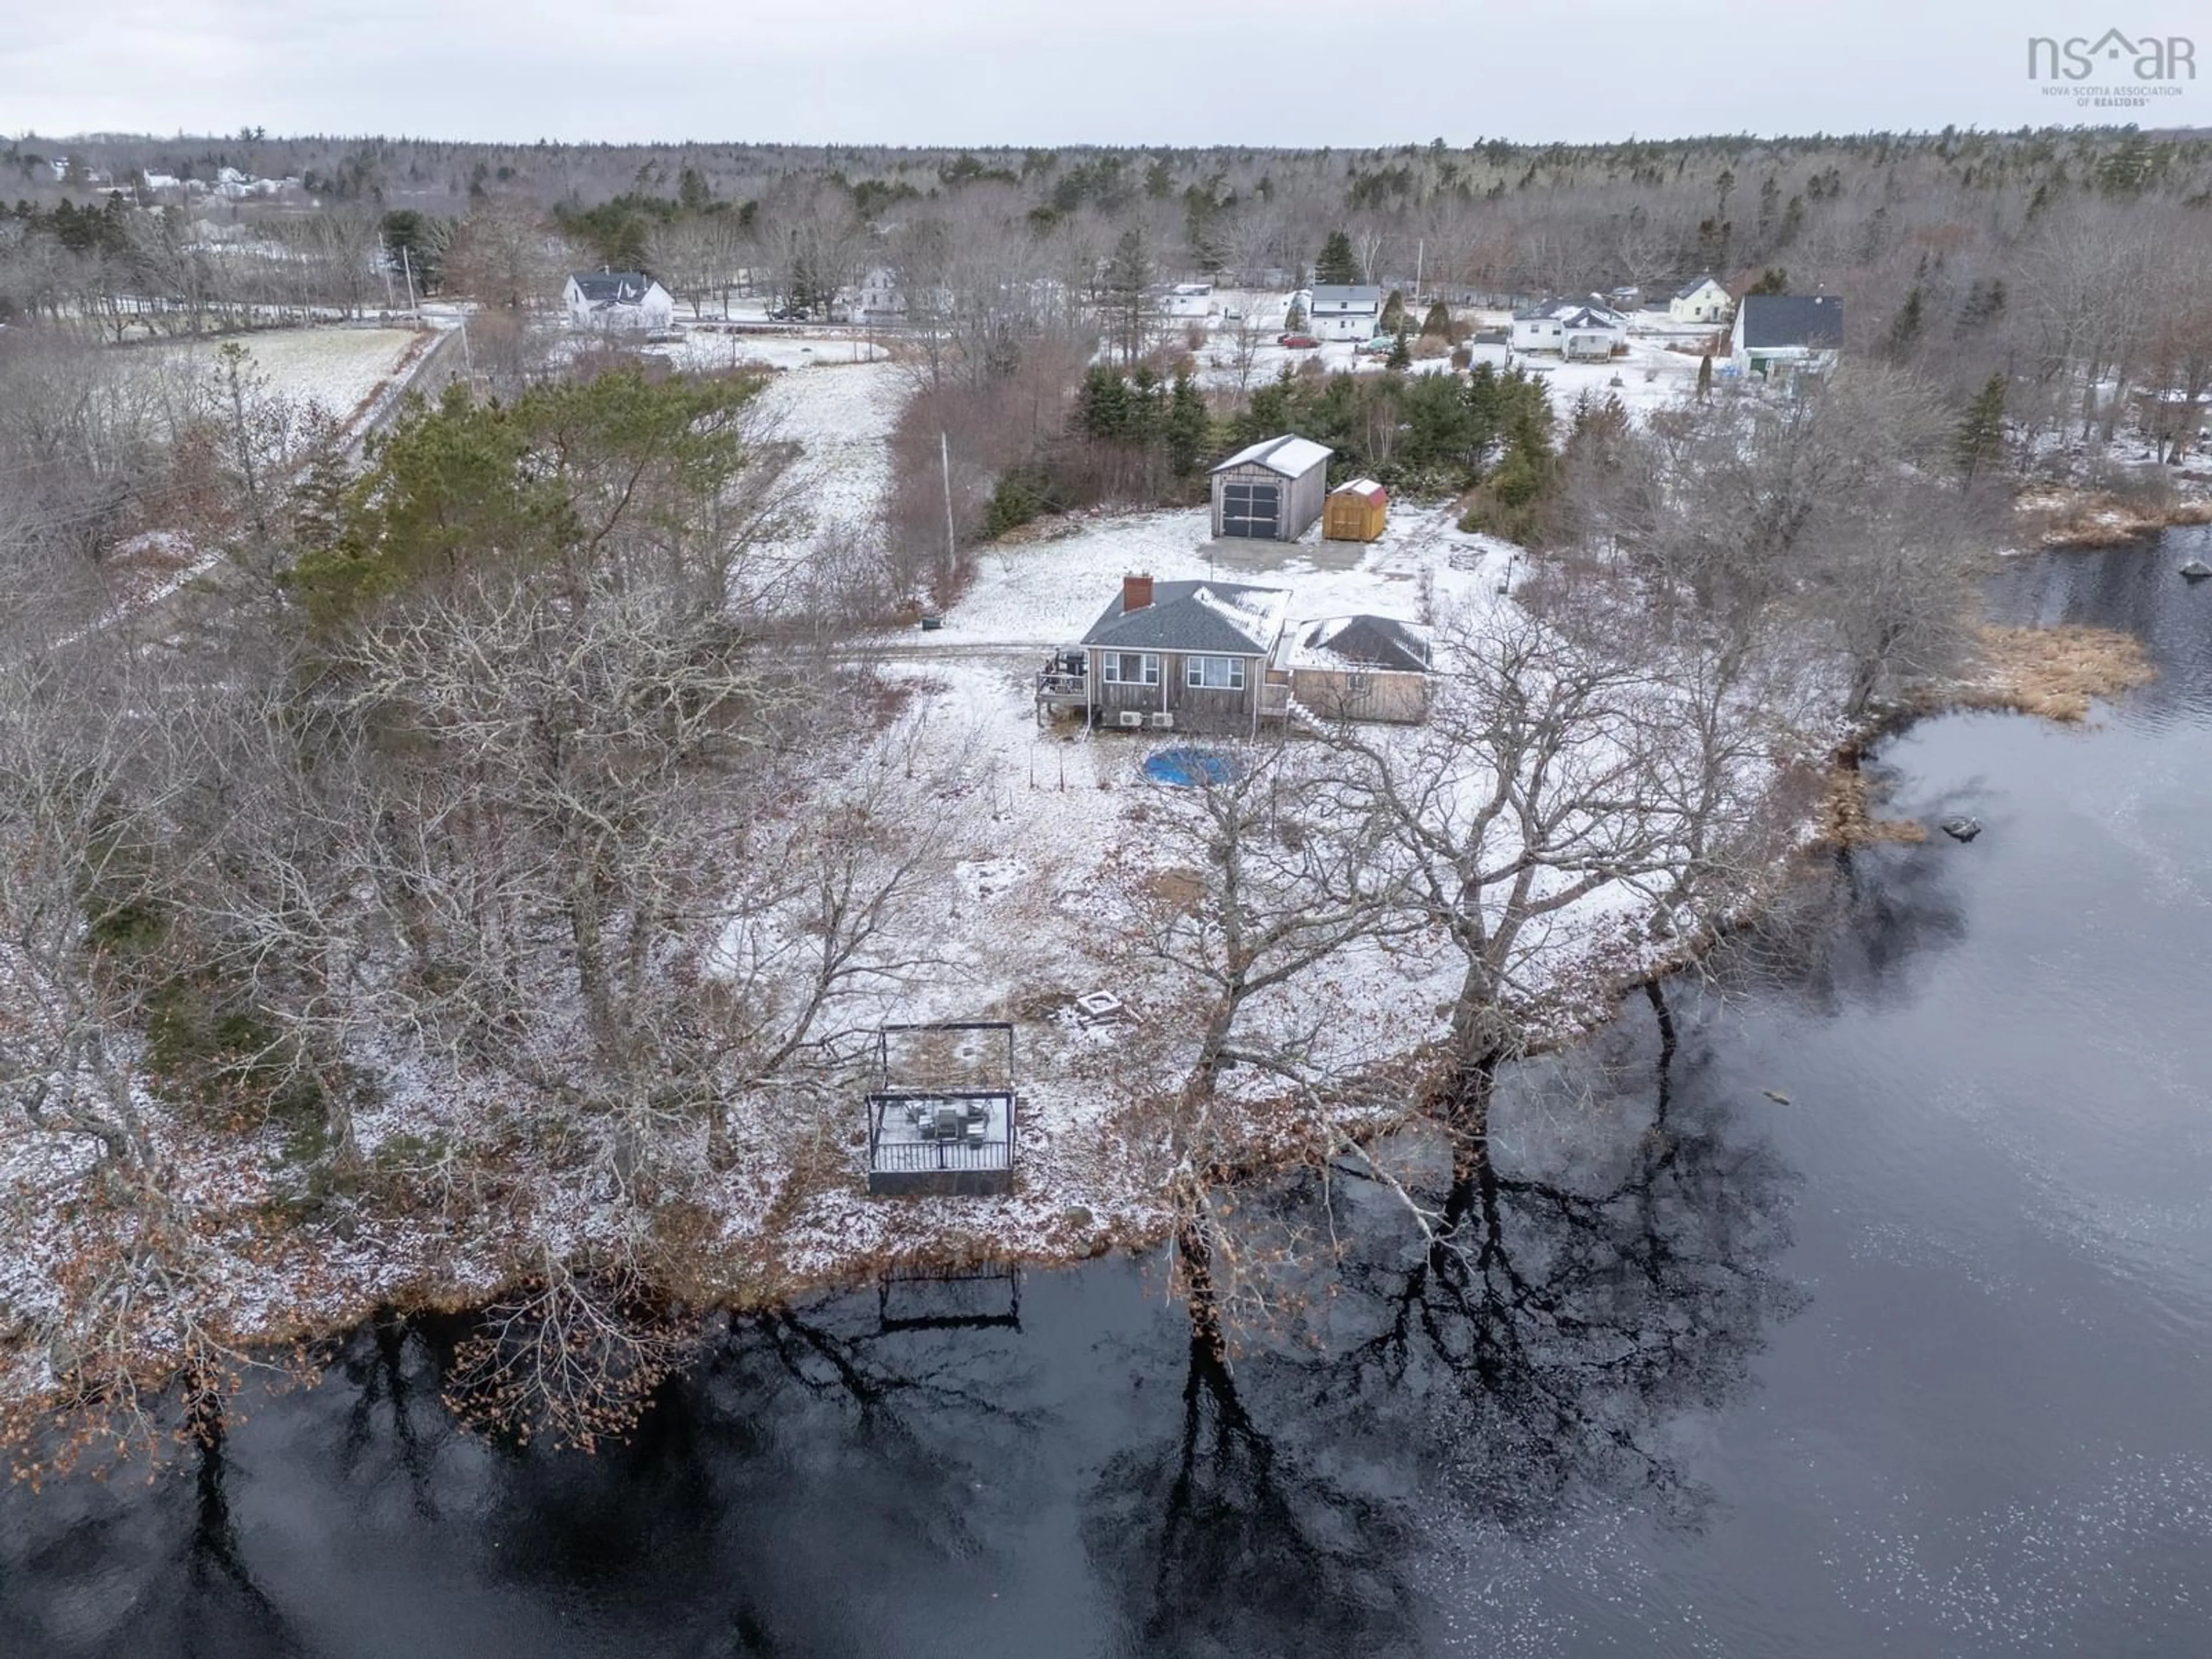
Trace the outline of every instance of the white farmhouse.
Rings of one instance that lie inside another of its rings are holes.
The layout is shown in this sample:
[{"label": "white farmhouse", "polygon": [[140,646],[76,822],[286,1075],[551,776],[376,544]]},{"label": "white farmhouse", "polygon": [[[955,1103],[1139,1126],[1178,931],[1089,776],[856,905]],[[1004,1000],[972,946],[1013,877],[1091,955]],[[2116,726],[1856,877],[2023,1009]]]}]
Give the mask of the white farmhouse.
[{"label": "white farmhouse", "polygon": [[1311,289],[1306,307],[1309,333],[1318,340],[1364,342],[1376,336],[1384,297],[1379,286],[1317,284]]},{"label": "white farmhouse", "polygon": [[1668,316],[1673,322],[1690,324],[1717,324],[1728,319],[1733,303],[1726,289],[1709,273],[1679,289],[1668,301]]},{"label": "white farmhouse", "polygon": [[581,330],[615,331],[665,329],[672,325],[674,313],[673,297],[659,283],[641,272],[572,273],[564,288],[563,302],[572,326]]},{"label": "white farmhouse", "polygon": [[880,265],[869,268],[862,276],[857,287],[847,298],[846,309],[851,313],[870,318],[886,318],[905,314],[908,304],[896,272],[888,267]]},{"label": "white farmhouse", "polygon": [[1557,353],[1564,357],[1606,358],[1627,343],[1627,323],[1622,315],[1593,296],[1584,300],[1548,300],[1514,312],[1509,342],[1513,349],[1524,352]]}]

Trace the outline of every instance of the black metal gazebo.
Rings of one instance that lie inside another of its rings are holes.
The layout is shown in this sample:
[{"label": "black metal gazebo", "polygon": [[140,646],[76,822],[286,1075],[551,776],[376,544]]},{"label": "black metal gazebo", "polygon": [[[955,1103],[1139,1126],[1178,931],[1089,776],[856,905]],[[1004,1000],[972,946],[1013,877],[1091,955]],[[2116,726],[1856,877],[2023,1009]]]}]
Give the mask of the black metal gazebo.
[{"label": "black metal gazebo", "polygon": [[878,1032],[878,1086],[866,1097],[869,1152],[868,1190],[872,1196],[986,1196],[1011,1193],[1018,1138],[1012,1024],[979,1021],[884,1026]]}]

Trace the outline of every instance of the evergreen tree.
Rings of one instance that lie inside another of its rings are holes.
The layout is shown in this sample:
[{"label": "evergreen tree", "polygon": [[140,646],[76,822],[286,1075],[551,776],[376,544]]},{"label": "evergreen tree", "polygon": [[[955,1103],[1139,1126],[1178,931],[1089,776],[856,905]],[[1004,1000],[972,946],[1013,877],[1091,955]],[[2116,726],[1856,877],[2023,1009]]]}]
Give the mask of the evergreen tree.
[{"label": "evergreen tree", "polygon": [[1164,425],[1166,387],[1153,368],[1140,363],[1131,375],[1127,402],[1128,416],[1127,437],[1138,445],[1148,445],[1160,439]]},{"label": "evergreen tree", "polygon": [[1128,388],[1121,374],[1109,367],[1097,364],[1088,370],[1078,401],[1078,425],[1086,438],[1102,441],[1121,441],[1130,435],[1131,423]]},{"label": "evergreen tree", "polygon": [[2008,389],[2006,375],[2001,371],[1993,374],[1968,406],[1954,439],[1954,457],[1964,479],[1970,483],[1981,472],[2001,461],[2003,449],[2005,407]]},{"label": "evergreen tree", "polygon": [[1403,370],[1410,368],[1413,359],[1409,343],[1406,321],[1401,311],[1393,343],[1386,360],[1386,368],[1394,370]]},{"label": "evergreen tree", "polygon": [[1395,335],[1403,331],[1407,321],[1405,303],[1402,290],[1393,289],[1386,300],[1379,319],[1379,332],[1385,334]]},{"label": "evergreen tree", "polygon": [[1109,261],[1104,277],[1103,311],[1108,320],[1110,341],[1126,364],[1133,363],[1145,349],[1152,310],[1152,261],[1141,229],[1133,226],[1121,234]]},{"label": "evergreen tree", "polygon": [[1454,325],[1449,307],[1441,299],[1431,304],[1422,323],[1420,332],[1424,337],[1438,337],[1449,343],[1455,343]]},{"label": "evergreen tree", "polygon": [[1696,395],[1699,401],[1709,400],[1712,392],[1714,375],[1712,354],[1709,351],[1701,356],[1696,385]]},{"label": "evergreen tree", "polygon": [[1787,294],[1789,290],[1787,270],[1780,267],[1769,267],[1764,270],[1759,278],[1747,290],[1747,295],[1779,295]]},{"label": "evergreen tree", "polygon": [[1360,270],[1347,234],[1340,228],[1330,233],[1314,266],[1314,280],[1318,284],[1348,285],[1360,282]]},{"label": "evergreen tree", "polygon": [[1890,356],[1898,359],[1909,356],[1921,337],[1924,325],[1924,307],[1922,289],[1916,283],[1909,291],[1905,301],[1892,321],[1887,337],[1887,349]]},{"label": "evergreen tree", "polygon": [[1288,308],[1285,318],[1285,331],[1293,334],[1302,332],[1307,325],[1308,319],[1303,307],[1293,299]]},{"label": "evergreen tree", "polygon": [[1164,424],[1164,434],[1170,471],[1177,478],[1187,478],[1195,472],[1206,452],[1210,434],[1210,421],[1204,398],[1189,373],[1184,371],[1175,378]]}]

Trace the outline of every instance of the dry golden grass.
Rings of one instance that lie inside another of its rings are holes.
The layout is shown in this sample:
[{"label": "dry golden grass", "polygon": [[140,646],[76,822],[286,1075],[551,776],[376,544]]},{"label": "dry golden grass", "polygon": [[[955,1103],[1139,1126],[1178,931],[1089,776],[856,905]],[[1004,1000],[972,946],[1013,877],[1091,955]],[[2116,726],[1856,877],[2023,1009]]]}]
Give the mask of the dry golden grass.
[{"label": "dry golden grass", "polygon": [[1146,878],[1144,885],[1153,900],[1173,910],[1185,915],[1194,911],[1206,892],[1205,879],[1200,872],[1187,869],[1171,868],[1157,871]]},{"label": "dry golden grass", "polygon": [[1917,820],[1877,817],[1872,782],[1852,755],[1840,756],[1830,771],[1828,787],[1814,817],[1814,846],[1825,849],[1890,843],[1917,844],[1926,841],[1926,828]]},{"label": "dry golden grass", "polygon": [[2157,671],[2141,640],[2125,631],[2087,626],[2011,628],[1984,624],[1977,629],[1982,675],[1947,701],[1954,707],[2014,711],[2063,723],[2077,723],[2087,718],[2094,699],[2112,697],[2156,678]]},{"label": "dry golden grass", "polygon": [[2212,522],[2212,501],[2191,499],[2162,504],[2131,502],[2106,493],[2054,489],[2022,496],[2018,504],[2019,518],[2033,539],[2045,546],[2057,548],[2097,548],[2118,545],[2147,537],[2166,526]]}]

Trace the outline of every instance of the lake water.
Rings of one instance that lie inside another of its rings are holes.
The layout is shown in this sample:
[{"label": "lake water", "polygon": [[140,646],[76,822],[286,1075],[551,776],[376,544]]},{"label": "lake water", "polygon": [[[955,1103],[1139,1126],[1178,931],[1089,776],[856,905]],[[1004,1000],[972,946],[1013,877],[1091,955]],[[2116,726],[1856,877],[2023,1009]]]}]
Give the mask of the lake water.
[{"label": "lake water", "polygon": [[[1498,1177],[1465,1273],[1439,1272],[1390,1207],[1350,1180],[1329,1195],[1353,1243],[1340,1296],[1288,1315],[1224,1376],[1197,1362],[1154,1264],[1115,1261],[1007,1283],[841,1297],[732,1329],[706,1364],[665,1394],[635,1444],[597,1457],[496,1449],[455,1430],[437,1401],[437,1333],[362,1333],[321,1388],[259,1404],[206,1465],[154,1484],[75,1482],[0,1496],[0,1656],[1548,1656],[2185,1655],[2212,1645],[2212,592],[2185,589],[2173,566],[2209,541],[2196,531],[2144,550],[2019,562],[1997,583],[1997,608],[2015,620],[2106,622],[2142,632],[2164,677],[2081,732],[1990,714],[1935,720],[1884,750],[1899,811],[1978,815],[1985,833],[1842,860],[1730,968],[1728,1000],[1675,986],[1660,1010],[1639,997],[1588,1051],[1516,1074],[1498,1109]],[[1322,1195],[1306,1189],[1268,1203],[1278,1225],[1319,1226]]]}]

